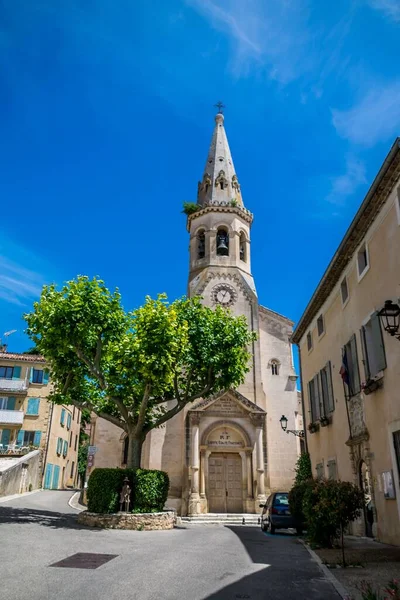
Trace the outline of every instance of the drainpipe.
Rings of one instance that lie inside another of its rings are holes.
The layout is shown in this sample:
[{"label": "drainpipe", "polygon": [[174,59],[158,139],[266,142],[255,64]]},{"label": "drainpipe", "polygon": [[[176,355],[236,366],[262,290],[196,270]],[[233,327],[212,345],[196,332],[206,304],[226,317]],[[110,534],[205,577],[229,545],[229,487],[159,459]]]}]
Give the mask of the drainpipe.
[{"label": "drainpipe", "polygon": [[47,439],[46,447],[45,452],[45,456],[43,464],[42,475],[42,487],[43,485],[43,480],[47,461],[48,451],[50,441],[51,431],[52,421],[54,409],[54,405],[51,401],[50,406],[50,410],[49,423]]},{"label": "drainpipe", "polygon": [[300,344],[298,342],[297,344],[299,360],[300,374],[301,396],[301,401],[303,416],[304,435],[305,449],[308,454],[307,428],[306,425],[305,412],[304,393],[304,389],[302,373],[302,369]]},{"label": "drainpipe", "polygon": [[[256,380],[255,359],[255,342],[253,339],[252,343],[252,347],[253,369],[253,377],[254,397],[254,403],[257,404]],[[254,321],[253,308],[253,304],[251,301],[250,305],[251,313],[251,329],[253,333],[254,331]]]}]

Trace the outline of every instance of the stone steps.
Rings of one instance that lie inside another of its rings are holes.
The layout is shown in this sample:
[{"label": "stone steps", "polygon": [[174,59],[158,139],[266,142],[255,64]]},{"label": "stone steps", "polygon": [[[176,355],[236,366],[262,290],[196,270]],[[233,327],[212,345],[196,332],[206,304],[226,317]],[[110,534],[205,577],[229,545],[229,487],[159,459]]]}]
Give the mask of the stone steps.
[{"label": "stone steps", "polygon": [[214,525],[218,524],[225,525],[235,525],[256,526],[260,526],[260,514],[247,514],[249,513],[233,514],[208,513],[193,516],[183,517],[179,518],[182,524],[202,525]]}]

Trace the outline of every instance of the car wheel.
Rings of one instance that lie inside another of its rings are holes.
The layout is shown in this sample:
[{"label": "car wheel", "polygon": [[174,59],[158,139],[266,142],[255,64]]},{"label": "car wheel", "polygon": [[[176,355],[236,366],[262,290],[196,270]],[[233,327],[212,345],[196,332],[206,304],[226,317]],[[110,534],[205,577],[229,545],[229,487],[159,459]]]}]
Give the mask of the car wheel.
[{"label": "car wheel", "polygon": [[275,529],[275,527],[270,521],[269,526],[269,531],[272,535],[275,534],[276,527]]}]

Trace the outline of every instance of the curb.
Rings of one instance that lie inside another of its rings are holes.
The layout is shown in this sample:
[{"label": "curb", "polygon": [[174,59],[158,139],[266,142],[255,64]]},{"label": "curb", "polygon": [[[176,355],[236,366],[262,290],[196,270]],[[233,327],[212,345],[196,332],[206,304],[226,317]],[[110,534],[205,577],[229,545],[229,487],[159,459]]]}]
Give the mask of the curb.
[{"label": "curb", "polygon": [[88,509],[79,503],[79,499],[81,492],[77,490],[71,497],[68,502],[68,505],[72,508],[80,512],[82,512],[87,510]]},{"label": "curb", "polygon": [[4,496],[0,497],[0,503],[1,503],[24,497],[29,496],[38,492],[42,491],[41,487],[38,489],[32,491],[19,494],[15,494],[7,496]]},{"label": "curb", "polygon": [[328,568],[322,562],[320,558],[304,541],[297,537],[298,540],[310,554],[312,558],[318,565],[327,580],[333,585],[340,597],[344,600],[346,600],[352,596],[346,589],[336,578]]}]

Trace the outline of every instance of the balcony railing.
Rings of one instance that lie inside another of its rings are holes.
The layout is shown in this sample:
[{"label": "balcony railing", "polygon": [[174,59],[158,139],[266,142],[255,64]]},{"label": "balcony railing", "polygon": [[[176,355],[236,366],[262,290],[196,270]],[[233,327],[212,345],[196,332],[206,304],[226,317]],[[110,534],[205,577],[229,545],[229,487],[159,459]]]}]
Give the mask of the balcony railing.
[{"label": "balcony railing", "polygon": [[0,392],[23,392],[27,391],[28,387],[28,381],[25,379],[10,379],[0,378]]},{"label": "balcony railing", "polygon": [[0,425],[22,425],[24,417],[24,412],[17,410],[0,410]]}]

